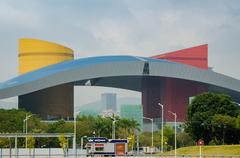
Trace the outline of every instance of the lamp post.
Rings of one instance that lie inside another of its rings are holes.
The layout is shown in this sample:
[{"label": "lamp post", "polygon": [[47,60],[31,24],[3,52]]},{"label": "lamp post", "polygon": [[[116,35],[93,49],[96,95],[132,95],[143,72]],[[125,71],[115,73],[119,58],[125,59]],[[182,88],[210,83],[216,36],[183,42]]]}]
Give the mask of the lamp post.
[{"label": "lamp post", "polygon": [[75,155],[76,156],[77,155],[76,144],[76,128],[77,130],[76,123],[76,112],[74,112],[74,132],[73,143],[73,147]]},{"label": "lamp post", "polygon": [[153,119],[152,118],[144,117],[142,118],[145,119],[146,119],[151,121],[152,123],[152,148],[153,146]]},{"label": "lamp post", "polygon": [[170,113],[174,116],[175,128],[175,158],[177,153],[176,150],[176,122],[177,114],[171,111],[167,111]]},{"label": "lamp post", "polygon": [[26,116],[24,120],[23,119],[23,123],[25,123],[25,131],[26,135],[25,140],[26,144],[25,142],[25,148],[27,148],[27,131],[28,133],[27,128],[27,123],[28,119],[34,115],[35,114],[27,115],[26,113]]},{"label": "lamp post", "polygon": [[115,124],[118,120],[116,120],[116,116],[114,113],[111,118],[112,120],[112,139],[115,139],[115,134],[116,136],[115,132],[116,134],[115,130],[116,131],[115,127],[116,129]]},{"label": "lamp post", "polygon": [[113,117],[112,126],[112,139],[115,139],[115,125],[116,119],[117,118]]},{"label": "lamp post", "polygon": [[73,147],[75,155],[76,157],[77,153],[77,146],[76,148],[77,144],[76,142],[77,136],[77,113],[80,113],[80,111],[75,111],[74,114],[74,132],[73,143]]},{"label": "lamp post", "polygon": [[163,104],[159,103],[158,104],[161,108],[161,153],[163,153],[163,117],[164,109],[162,108],[164,108]]}]

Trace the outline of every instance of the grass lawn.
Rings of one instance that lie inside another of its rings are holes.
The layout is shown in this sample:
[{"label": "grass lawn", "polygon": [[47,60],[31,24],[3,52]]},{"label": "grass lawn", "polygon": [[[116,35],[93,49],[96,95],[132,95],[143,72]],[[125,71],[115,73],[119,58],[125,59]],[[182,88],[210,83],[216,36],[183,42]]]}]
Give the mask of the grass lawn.
[{"label": "grass lawn", "polygon": [[[221,145],[219,146],[203,146],[202,149],[202,154],[205,155],[240,155],[240,145]],[[199,146],[189,146],[191,147],[186,147],[178,148],[177,150],[177,154],[183,155],[187,154],[191,154],[195,155],[199,154]],[[172,155],[174,154],[174,150],[164,153],[164,155]]]}]

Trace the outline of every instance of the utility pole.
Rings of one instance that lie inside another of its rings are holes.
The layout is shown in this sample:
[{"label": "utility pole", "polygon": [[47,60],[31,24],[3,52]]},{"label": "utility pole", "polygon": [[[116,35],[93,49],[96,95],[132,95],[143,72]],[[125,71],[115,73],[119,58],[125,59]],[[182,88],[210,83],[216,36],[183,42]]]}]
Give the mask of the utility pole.
[{"label": "utility pole", "polygon": [[175,128],[175,158],[176,158],[177,153],[176,148],[176,144],[177,146],[176,141],[177,143],[176,136],[176,132],[177,134],[176,127],[177,129],[176,124],[177,114],[171,111],[167,111],[170,113],[174,116]]},{"label": "utility pole", "polygon": [[[143,117],[143,119],[146,119],[151,121],[152,123],[152,130],[151,128],[152,134],[152,148],[153,146],[153,118]],[[152,155],[152,151],[151,149],[151,153]]]},{"label": "utility pole", "polygon": [[115,139],[115,125],[116,119],[117,118],[113,117],[112,126],[112,139]]},{"label": "utility pole", "polygon": [[26,130],[25,128],[26,135],[25,140],[26,144],[25,142],[25,148],[27,148],[27,135],[28,131],[27,127],[28,127],[27,123],[28,119],[32,117],[34,114],[28,115],[26,113],[26,116],[24,120],[22,121],[25,122],[26,126],[25,125]]},{"label": "utility pole", "polygon": [[73,144],[74,154],[76,158],[77,153],[76,144],[76,128],[77,130],[76,123],[76,112],[74,112],[74,131]]},{"label": "utility pole", "polygon": [[161,125],[161,153],[163,153],[163,117],[164,109],[162,108],[164,108],[163,104],[159,103],[158,104],[161,108],[161,118],[162,116],[161,122],[162,120]]}]

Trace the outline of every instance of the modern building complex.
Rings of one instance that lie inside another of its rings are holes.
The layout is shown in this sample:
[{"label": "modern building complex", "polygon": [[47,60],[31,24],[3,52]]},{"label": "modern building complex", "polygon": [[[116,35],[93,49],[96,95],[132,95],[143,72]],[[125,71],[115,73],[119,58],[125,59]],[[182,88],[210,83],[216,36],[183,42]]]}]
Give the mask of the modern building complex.
[{"label": "modern building complex", "polygon": [[101,101],[102,105],[105,109],[106,110],[112,110],[115,114],[117,111],[117,104],[116,97],[116,93],[105,93],[101,94]]},{"label": "modern building complex", "polygon": [[122,118],[133,119],[137,121],[137,123],[139,123],[141,131],[143,128],[143,109],[142,105],[121,105],[120,112],[121,119]]},{"label": "modern building complex", "polygon": [[185,121],[187,106],[190,98],[204,92],[215,92],[224,93],[230,95],[236,102],[240,102],[240,81],[231,77],[217,73],[208,68],[208,46],[204,45],[151,57],[121,56],[104,56],[81,58],[73,61],[73,51],[63,46],[49,42],[31,39],[21,39],[19,47],[19,53],[20,75],[14,78],[0,84],[0,99],[19,96],[19,107],[24,108],[47,119],[50,118],[64,118],[73,116],[73,86],[83,85],[92,86],[99,86],[121,88],[142,92],[142,98],[143,112],[144,116],[156,119],[161,117],[161,109],[158,103],[164,104],[164,121],[173,121],[172,117],[168,112],[169,110],[177,113],[177,122]]}]

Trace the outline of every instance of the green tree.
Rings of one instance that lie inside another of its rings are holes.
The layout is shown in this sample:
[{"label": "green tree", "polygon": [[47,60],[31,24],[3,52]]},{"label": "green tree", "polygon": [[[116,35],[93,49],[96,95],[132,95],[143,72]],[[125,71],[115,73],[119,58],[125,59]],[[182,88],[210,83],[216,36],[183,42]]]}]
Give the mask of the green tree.
[{"label": "green tree", "polygon": [[[80,145],[81,141],[81,137],[86,136],[90,137],[93,136],[94,127],[95,119],[94,117],[89,115],[90,116],[85,116],[86,115],[82,116],[78,116],[77,119],[77,145]],[[86,141],[84,138],[84,142]]]},{"label": "green tree", "polygon": [[23,110],[11,109],[10,110],[0,109],[0,131],[1,133],[14,132],[22,132],[23,130],[23,120],[25,119],[26,115],[27,112]]},{"label": "green tree", "polygon": [[[12,133],[14,132],[19,133],[23,131],[23,127],[25,128],[23,121],[26,117],[26,115],[33,115],[29,112],[24,111],[26,110],[18,109],[20,110],[14,109],[7,110],[5,109],[0,109],[0,132],[3,133]],[[46,128],[44,127],[44,123],[42,123],[40,118],[39,118],[35,115],[34,115],[29,119],[28,120],[28,132],[44,132]]]},{"label": "green tree", "polygon": [[186,132],[196,141],[199,139],[203,139],[207,145],[210,142],[214,136],[212,129],[212,120],[213,116],[217,114],[231,116],[231,117],[235,117],[238,115],[239,111],[238,107],[234,104],[233,100],[229,96],[222,94],[208,93],[204,93],[195,97],[192,102],[188,107],[187,118],[185,125]]},{"label": "green tree", "polygon": [[112,134],[112,122],[111,118],[106,117],[108,118],[106,118],[99,116],[95,118],[95,123],[93,128],[96,133],[96,136],[101,137],[105,137],[110,138]]},{"label": "green tree", "polygon": [[68,143],[68,142],[65,136],[64,135],[60,135],[59,138],[58,137],[60,147],[63,149],[64,157],[67,155]]},{"label": "green tree", "polygon": [[[104,117],[98,116],[96,117],[92,116],[80,115],[82,116],[77,116],[77,144],[80,144],[80,141],[81,137],[86,136],[93,136],[93,132],[95,132],[95,136],[100,137],[112,138],[112,123],[113,122],[112,118],[108,117]],[[116,138],[127,139],[127,136],[128,138],[130,134],[135,134],[135,130],[139,130],[139,124],[134,120],[116,117],[115,130],[116,128]],[[63,123],[59,123],[51,126],[51,131],[56,131],[58,125],[62,128],[66,128],[60,124],[64,124]],[[86,140],[85,138],[84,141]]]},{"label": "green tree", "polygon": [[[164,149],[167,150],[167,149],[172,147],[173,145],[174,147],[174,131],[172,127],[170,126],[164,126],[163,133],[164,131],[163,141]],[[139,138],[140,146],[151,146],[152,142],[152,133],[150,132],[142,132],[144,133],[140,134]],[[159,130],[154,132],[154,145],[155,147],[159,147],[160,149],[161,145],[161,130]]]},{"label": "green tree", "polygon": [[136,134],[135,133],[136,131],[140,131],[140,125],[136,120],[132,119],[130,119],[129,121],[130,127],[129,125],[130,133]]},{"label": "green tree", "polygon": [[211,122],[212,126],[212,135],[214,138],[213,140],[215,144],[219,145],[220,144],[237,144],[239,139],[239,129],[237,129],[235,122],[236,122],[236,118],[226,115],[221,115],[217,114],[215,115],[214,115]]},{"label": "green tree", "polygon": [[129,142],[128,143],[128,151],[129,151],[133,150],[135,143],[135,135],[134,134],[130,134],[128,138],[127,138]]},{"label": "green tree", "polygon": [[137,122],[137,121],[133,119],[129,119],[123,118],[121,119],[119,119],[116,123],[117,134],[118,138],[126,139],[128,137],[133,134],[135,135],[136,132],[141,130],[139,128],[140,124],[138,123]]},{"label": "green tree", "polygon": [[165,127],[164,125],[164,136],[167,137],[167,142],[166,143],[168,147],[173,147],[174,145],[174,128],[170,126],[166,125]]},{"label": "green tree", "polygon": [[[67,122],[63,120],[59,120],[59,121],[53,123],[49,123],[48,126],[47,132],[50,133],[73,133],[73,122]],[[57,138],[49,138],[47,139],[48,143],[47,142],[48,146],[60,147],[59,146],[59,142]]]},{"label": "green tree", "polygon": [[[31,113],[26,111],[22,109],[12,109],[8,110],[4,109],[0,109],[0,132],[3,133],[21,133],[24,129],[25,131],[25,126],[23,122],[23,121],[26,117],[26,115],[31,115]],[[42,123],[40,118],[39,118],[35,115],[34,115],[29,119],[28,120],[28,132],[31,133],[39,133],[46,132],[47,126],[45,123]],[[19,139],[18,144],[19,147],[23,147],[25,143],[24,139]],[[3,141],[1,142],[5,142],[7,141]],[[7,146],[5,145],[1,144],[4,146]]]},{"label": "green tree", "polygon": [[151,146],[151,136],[152,136],[151,132],[143,132],[139,137],[140,146],[146,147],[147,146]]},{"label": "green tree", "polygon": [[177,141],[178,147],[180,147],[191,146],[195,144],[195,143],[188,133],[184,132],[186,131],[182,131],[178,133],[177,134]]},{"label": "green tree", "polygon": [[239,130],[240,129],[240,113],[236,119],[236,126]]},{"label": "green tree", "polygon": [[[153,138],[154,142],[153,140],[154,143],[154,146],[159,148],[160,150],[161,146],[161,141],[162,137],[161,136],[161,130],[157,130],[159,131],[155,131],[153,135],[154,135],[154,140]],[[164,144],[168,143],[168,139],[164,134],[163,139],[163,144]]]},{"label": "green tree", "polygon": [[72,133],[73,131],[73,123],[71,122],[67,122],[63,120],[59,120],[59,121],[52,123],[48,124],[48,130],[46,130],[50,133]]},{"label": "green tree", "polygon": [[129,136],[130,132],[130,128],[128,127],[130,127],[130,123],[128,119],[124,118],[121,119],[116,122],[116,127],[117,131],[116,133],[117,137],[124,139],[125,139]]},{"label": "green tree", "polygon": [[27,146],[29,149],[29,155],[32,155],[32,150],[35,146],[35,138],[34,137],[30,135],[30,136],[27,137]]},{"label": "green tree", "polygon": [[9,139],[7,138],[0,138],[0,148],[9,148]]}]

